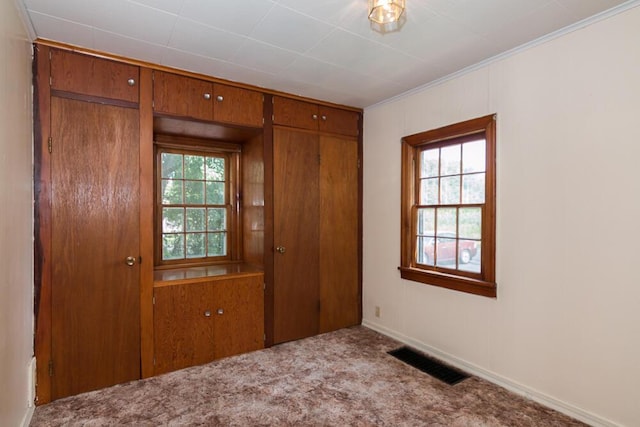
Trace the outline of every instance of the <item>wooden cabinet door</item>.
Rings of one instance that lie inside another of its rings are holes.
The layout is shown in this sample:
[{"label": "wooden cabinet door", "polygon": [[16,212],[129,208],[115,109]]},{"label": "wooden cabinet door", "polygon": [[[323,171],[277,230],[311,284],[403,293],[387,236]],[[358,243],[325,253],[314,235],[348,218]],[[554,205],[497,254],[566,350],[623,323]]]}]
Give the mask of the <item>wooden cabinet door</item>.
[{"label": "wooden cabinet door", "polygon": [[159,374],[195,365],[206,363],[214,359],[213,323],[215,314],[213,302],[213,291],[212,284],[207,282],[158,287],[154,289],[155,302],[154,307],[154,354],[155,362],[154,373]]},{"label": "wooden cabinet door", "polygon": [[215,314],[214,325],[214,357],[217,359],[260,349],[264,347],[264,307],[263,276],[248,277],[217,281],[213,283],[213,300],[212,305]]},{"label": "wooden cabinet door", "polygon": [[259,127],[263,127],[263,97],[262,93],[250,90],[219,84],[215,83],[213,88],[214,94],[214,120],[220,122],[225,122],[240,125]]},{"label": "wooden cabinet door", "polygon": [[320,139],[320,239],[320,333],[360,324],[359,262],[358,247],[359,214],[358,209],[358,141],[352,138],[322,135]]},{"label": "wooden cabinet door", "polygon": [[311,130],[318,130],[318,105],[302,101],[275,96],[273,98],[273,122],[274,124]]},{"label": "wooden cabinet door", "polygon": [[[137,110],[95,103],[51,97],[51,262],[52,268],[51,361],[39,361],[52,366],[52,400],[140,378],[140,337],[139,236],[139,115]],[[130,266],[124,261],[131,256],[136,262]]]},{"label": "wooden cabinet door", "polygon": [[[139,98],[139,68],[135,66],[62,50],[51,49],[51,89],[99,97],[123,100],[137,103]],[[132,79],[134,84],[129,84]]]},{"label": "wooden cabinet door", "polygon": [[213,120],[213,84],[209,82],[165,72],[159,71],[154,71],[153,94],[154,111],[158,113],[163,113],[190,118],[210,121]]},{"label": "wooden cabinet door", "polygon": [[313,133],[279,128],[275,128],[273,141],[274,199],[274,262],[274,343],[280,343],[314,335],[318,333],[319,280],[319,208],[318,185],[318,136]]},{"label": "wooden cabinet door", "polygon": [[335,133],[350,136],[358,136],[359,132],[359,114],[354,111],[344,110],[323,106],[319,106],[319,130],[322,132]]}]

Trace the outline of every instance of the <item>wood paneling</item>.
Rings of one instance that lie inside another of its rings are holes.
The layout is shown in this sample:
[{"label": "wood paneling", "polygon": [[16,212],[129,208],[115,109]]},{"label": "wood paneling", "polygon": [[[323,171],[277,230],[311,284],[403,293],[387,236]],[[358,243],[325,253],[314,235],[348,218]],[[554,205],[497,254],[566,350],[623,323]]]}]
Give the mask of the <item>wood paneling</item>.
[{"label": "wood paneling", "polygon": [[[51,89],[105,98],[117,99],[137,103],[139,98],[139,67],[131,65],[62,50],[52,49],[51,54]],[[128,84],[129,78],[134,80],[133,85]]]},{"label": "wood paneling", "polygon": [[340,134],[350,136],[358,136],[359,132],[359,121],[360,113],[323,106],[319,106],[319,118],[318,127],[319,131],[324,132]]},{"label": "wood paneling", "polygon": [[318,130],[318,105],[302,101],[276,96],[273,99],[273,123],[278,125],[313,130]]},{"label": "wood paneling", "polygon": [[189,118],[212,121],[213,119],[213,84],[207,81],[195,79],[161,71],[154,71],[153,99],[155,112],[180,116]]},{"label": "wood paneling", "polygon": [[206,363],[215,359],[264,348],[264,331],[263,274],[249,274],[242,277],[228,278],[218,278],[206,281],[176,284],[165,283],[155,288],[155,312],[154,316],[155,336],[155,375],[190,366]]},{"label": "wood paneling", "polygon": [[214,358],[220,358],[243,353],[260,349],[264,347],[264,323],[263,276],[257,276],[214,282],[213,288],[214,329],[213,334],[215,343],[214,348]]},{"label": "wood paneling", "polygon": [[138,110],[57,98],[52,98],[51,120],[52,124],[52,238],[52,352],[53,370],[52,399],[59,398],[140,378],[140,327],[139,265],[128,266],[124,261],[129,256],[139,258],[139,172],[138,149],[139,121]]},{"label": "wood paneling", "polygon": [[265,208],[265,196],[264,147],[262,135],[246,141],[243,145],[242,158],[243,189],[242,206],[242,212],[244,261],[262,267],[264,266],[264,242],[265,226],[264,222]]},{"label": "wood paneling", "polygon": [[259,127],[263,126],[263,97],[262,93],[220,84],[214,84],[214,94],[213,113],[215,121],[224,122],[240,125]]},{"label": "wood paneling", "polygon": [[205,282],[155,288],[154,292],[155,298],[154,324],[155,334],[155,374],[159,374],[212,361],[214,352],[213,325],[215,313],[213,303],[213,288],[210,283]]},{"label": "wood paneling", "polygon": [[278,343],[315,335],[318,329],[319,281],[319,231],[318,136],[313,133],[275,127],[273,144],[274,158],[274,246],[284,248],[284,253],[275,252],[274,257],[274,342]]},{"label": "wood paneling", "polygon": [[359,324],[359,306],[360,296],[358,278],[358,231],[359,227],[358,206],[358,144],[356,139],[322,135],[320,139],[320,234],[320,333]]}]

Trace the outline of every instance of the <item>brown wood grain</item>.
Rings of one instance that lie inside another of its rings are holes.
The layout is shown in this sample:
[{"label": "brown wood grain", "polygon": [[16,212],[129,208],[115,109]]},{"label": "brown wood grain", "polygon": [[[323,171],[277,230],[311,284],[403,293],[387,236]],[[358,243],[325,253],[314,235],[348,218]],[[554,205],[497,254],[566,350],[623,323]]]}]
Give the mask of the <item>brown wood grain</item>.
[{"label": "brown wood grain", "polygon": [[264,235],[265,231],[264,218],[265,206],[264,193],[265,189],[264,168],[264,147],[262,134],[245,142],[243,146],[242,161],[243,187],[242,191],[243,257],[244,261],[261,267],[264,267]]},{"label": "brown wood grain", "polygon": [[[137,103],[139,98],[139,67],[132,65],[108,60],[88,55],[84,55],[63,50],[51,49],[51,89],[65,91],[100,97],[116,99]],[[129,79],[135,80],[133,85],[128,84]]]},{"label": "brown wood grain", "polygon": [[213,297],[214,335],[214,358],[221,358],[256,350],[263,348],[264,321],[263,276],[255,276],[215,282],[212,284],[213,290]]},{"label": "brown wood grain", "polygon": [[274,154],[274,243],[276,247],[285,247],[285,253],[274,253],[274,342],[279,343],[313,335],[318,332],[319,274],[319,228],[318,137],[313,133],[280,128],[274,128],[273,150]]},{"label": "brown wood grain", "polygon": [[273,99],[273,124],[304,129],[313,130],[318,130],[318,123],[319,119],[318,112],[318,105],[313,103],[306,102],[287,98],[275,96]]},{"label": "brown wood grain", "polygon": [[37,362],[36,373],[36,401],[39,405],[51,402],[51,378],[49,374],[48,365],[51,358],[51,200],[51,159],[48,149],[48,139],[50,135],[50,97],[49,74],[50,70],[49,53],[49,47],[36,45],[34,52],[34,206],[34,296],[35,336],[34,350]]},{"label": "brown wood grain", "polygon": [[139,147],[140,169],[140,255],[141,259],[140,268],[140,307],[141,355],[141,373],[143,378],[152,376],[154,371],[153,362],[153,331],[153,293],[154,265],[153,261],[154,251],[153,243],[154,235],[154,223],[153,210],[154,206],[153,141],[152,79],[152,70],[143,67],[140,71],[140,130]]},{"label": "brown wood grain", "polygon": [[264,231],[264,274],[265,278],[264,307],[265,315],[264,319],[266,340],[265,341],[265,346],[271,346],[274,342],[273,338],[274,326],[274,254],[274,231],[273,180],[274,169],[273,166],[273,124],[272,120],[273,112],[273,103],[271,95],[265,95],[264,110],[265,124],[263,129],[264,161]]},{"label": "brown wood grain", "polygon": [[[215,313],[213,304],[213,288],[210,282],[154,288],[155,302],[154,310],[155,348],[155,375],[191,366],[201,364],[211,361],[214,357],[213,325]],[[210,316],[204,315],[208,311]]]},{"label": "brown wood grain", "polygon": [[128,256],[139,257],[139,153],[138,148],[139,118],[137,110],[52,97],[51,112],[53,147],[51,156],[52,184],[52,358],[54,366],[52,399],[63,397],[140,378],[140,314],[139,265],[127,266],[124,259]]},{"label": "brown wood grain", "polygon": [[214,121],[223,122],[256,127],[262,127],[263,123],[263,95],[259,92],[221,84],[214,84],[213,88],[214,110]]},{"label": "brown wood grain", "polygon": [[319,106],[319,120],[318,125],[321,132],[335,133],[350,136],[358,136],[359,132],[359,122],[360,114],[356,112],[323,106]]},{"label": "brown wood grain", "polygon": [[323,135],[320,139],[320,240],[320,334],[342,328],[359,324],[359,304],[360,298],[358,276],[358,231],[359,227],[358,208],[358,144],[357,139]]},{"label": "brown wood grain", "polygon": [[[155,112],[169,114],[191,118],[205,120],[213,120],[213,83],[206,81],[178,75],[161,71],[154,71],[153,99]],[[209,94],[209,99],[205,99],[205,94]]]}]

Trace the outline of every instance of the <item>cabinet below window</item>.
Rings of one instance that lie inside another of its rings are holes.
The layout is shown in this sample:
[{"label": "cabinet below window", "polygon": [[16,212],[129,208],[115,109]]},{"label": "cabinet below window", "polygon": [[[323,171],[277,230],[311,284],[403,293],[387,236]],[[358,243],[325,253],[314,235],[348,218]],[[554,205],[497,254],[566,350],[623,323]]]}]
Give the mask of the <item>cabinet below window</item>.
[{"label": "cabinet below window", "polygon": [[209,362],[213,360],[264,348],[264,277],[263,273],[239,264],[228,266],[215,266],[177,270],[157,271],[154,286],[154,374],[159,374]]}]

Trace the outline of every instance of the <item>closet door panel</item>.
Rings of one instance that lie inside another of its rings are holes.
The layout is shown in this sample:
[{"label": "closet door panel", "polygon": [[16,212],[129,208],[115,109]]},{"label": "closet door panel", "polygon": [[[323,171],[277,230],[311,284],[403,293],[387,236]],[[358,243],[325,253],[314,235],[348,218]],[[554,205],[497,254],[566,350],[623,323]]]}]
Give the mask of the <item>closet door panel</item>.
[{"label": "closet door panel", "polygon": [[[56,399],[140,378],[140,319],[139,276],[139,157],[138,150],[139,118],[137,110],[52,97],[51,103],[52,145],[51,159],[52,288],[52,398]],[[135,263],[131,266],[126,263],[127,257],[133,257]]]},{"label": "closet door panel", "polygon": [[274,342],[278,343],[315,335],[318,330],[319,283],[319,248],[318,244],[319,234],[318,157],[318,136],[314,133],[276,128],[274,134],[274,241],[275,245],[274,264]]},{"label": "closet door panel", "polygon": [[355,325],[359,323],[359,309],[360,297],[358,279],[358,148],[357,140],[343,137],[320,136],[320,234],[320,333]]}]

